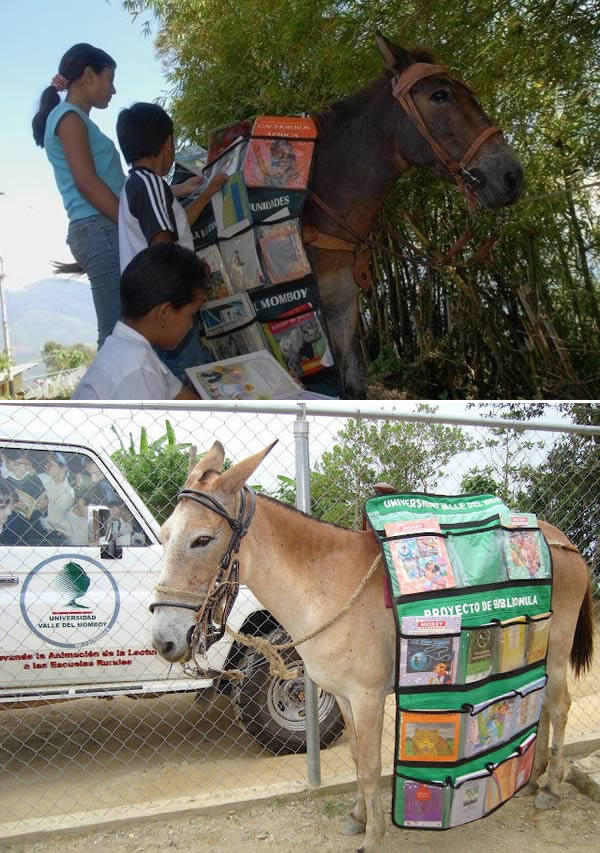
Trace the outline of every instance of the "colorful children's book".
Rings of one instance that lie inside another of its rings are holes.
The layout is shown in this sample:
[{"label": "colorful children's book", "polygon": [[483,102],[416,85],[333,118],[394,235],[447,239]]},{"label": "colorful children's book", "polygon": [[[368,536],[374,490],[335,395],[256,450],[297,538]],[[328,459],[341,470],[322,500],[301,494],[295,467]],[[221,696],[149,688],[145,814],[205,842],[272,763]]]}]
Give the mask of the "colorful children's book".
[{"label": "colorful children's book", "polygon": [[416,616],[404,616],[401,623],[400,653],[399,660],[399,684],[403,686],[414,685],[436,685],[452,684],[456,682],[460,644],[461,616],[438,617]]},{"label": "colorful children's book", "polygon": [[490,774],[484,770],[457,777],[452,790],[452,799],[450,815],[450,826],[457,826],[480,818],[484,815],[488,781]]},{"label": "colorful children's book", "polygon": [[209,135],[209,144],[207,161],[210,164],[239,137],[248,137],[252,131],[252,119],[244,119],[212,130]]},{"label": "colorful children's book", "polygon": [[251,215],[248,197],[242,174],[238,171],[228,179],[219,192],[215,193],[212,198],[212,204],[217,226],[217,233],[219,237],[228,238],[247,228],[251,223]]},{"label": "colorful children's book", "polygon": [[517,765],[517,769],[515,787],[515,791],[522,787],[528,782],[531,775],[535,753],[535,748],[536,734],[532,733],[519,747],[520,756]]},{"label": "colorful children's book", "polygon": [[243,172],[247,187],[279,187],[293,189],[303,189],[307,187],[311,166],[314,147],[314,143],[309,141],[300,141],[278,138],[251,138],[244,159]]},{"label": "colorful children's book", "polygon": [[219,247],[232,288],[235,293],[240,292],[265,284],[265,277],[257,255],[253,231],[249,230],[237,236],[219,243]]},{"label": "colorful children's book", "polygon": [[434,785],[412,780],[403,780],[404,811],[403,824],[407,826],[430,828],[441,827],[443,822],[444,803],[446,788],[440,785]]},{"label": "colorful children's book", "polygon": [[444,762],[453,762],[458,759],[460,738],[461,713],[441,712],[432,713],[422,712],[400,711],[400,760],[409,761]]},{"label": "colorful children's book", "polygon": [[304,249],[298,220],[288,220],[279,224],[263,225],[258,228],[258,236],[264,265],[272,284],[303,278],[311,273],[311,268]]},{"label": "colorful children's book", "polygon": [[[505,564],[509,579],[522,580],[550,577],[550,558],[541,533],[538,529],[509,529],[502,532],[502,538]],[[530,513],[507,513],[501,512],[500,521],[503,527],[508,528],[528,527],[534,528],[538,526],[536,516]]]},{"label": "colorful children's book", "polygon": [[388,541],[392,560],[401,594],[419,593],[450,588],[456,586],[456,581],[439,523],[434,517],[412,521],[398,521],[385,524],[385,536],[402,536],[402,538]]},{"label": "colorful children's book", "polygon": [[522,616],[502,621],[497,628],[498,640],[497,652],[498,672],[507,672],[524,666],[525,660],[525,645],[527,633],[526,616]]},{"label": "colorful children's book", "polygon": [[525,664],[533,664],[544,659],[546,655],[551,623],[551,615],[549,612],[540,614],[530,618],[527,625],[527,632],[526,653]]},{"label": "colorful children's book", "polygon": [[200,312],[200,316],[204,329],[206,341],[215,359],[225,359],[265,349],[266,345],[260,326],[257,322],[252,304],[247,293],[237,293],[221,299],[206,302]]},{"label": "colorful children's book", "polygon": [[295,399],[302,396],[303,388],[290,377],[268,351],[261,351],[185,369],[187,374],[196,390],[202,399],[215,400],[242,400]]},{"label": "colorful children's book", "polygon": [[486,801],[486,812],[490,811],[513,795],[516,789],[516,780],[519,758],[520,757],[516,755],[497,765],[488,781]]},{"label": "colorful children's book", "polygon": [[514,728],[514,713],[517,700],[513,690],[491,702],[482,703],[475,705],[467,717],[464,751],[465,758],[478,754],[508,741],[512,735]]},{"label": "colorful children's book", "polygon": [[466,684],[482,680],[488,677],[495,671],[495,655],[497,636],[497,627],[492,625],[465,630],[465,671],[464,680]]},{"label": "colorful children's book", "polygon": [[544,695],[544,688],[547,680],[546,675],[519,689],[517,703],[515,719],[515,731],[520,731],[537,722],[540,716]]},{"label": "colorful children's book", "polygon": [[208,301],[224,298],[232,293],[231,285],[219,250],[216,244],[198,250],[196,253],[200,258],[206,261],[211,271],[211,277],[208,289],[207,296]]}]

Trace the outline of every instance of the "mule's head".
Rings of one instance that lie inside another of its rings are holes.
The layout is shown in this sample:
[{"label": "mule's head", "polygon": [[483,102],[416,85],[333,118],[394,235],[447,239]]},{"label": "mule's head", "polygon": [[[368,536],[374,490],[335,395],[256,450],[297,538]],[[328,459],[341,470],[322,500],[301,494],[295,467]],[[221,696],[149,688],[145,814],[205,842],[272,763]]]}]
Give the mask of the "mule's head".
[{"label": "mule's head", "polygon": [[[205,599],[231,541],[232,529],[227,519],[216,511],[191,499],[184,499],[179,501],[162,528],[161,535],[164,553],[152,618],[152,645],[162,657],[171,662],[189,660],[191,655],[190,641],[196,615]],[[184,488],[201,492],[216,500],[231,518],[237,518],[240,505],[242,488],[273,445],[221,473],[224,460],[224,448],[216,441],[211,448],[196,465],[188,476]]]},{"label": "mule's head", "polygon": [[[410,97],[430,136],[454,164],[460,164],[485,131],[493,126],[468,87],[440,69],[440,73],[421,77],[410,88]],[[515,153],[499,132],[485,138],[465,165],[472,178],[466,177],[465,183],[484,208],[497,208],[513,204],[519,198],[523,185],[523,170]],[[393,134],[396,144],[395,156],[398,162],[428,168],[440,177],[452,180],[452,174],[435,153],[426,136],[408,118],[406,109],[395,99],[391,118],[401,131]],[[410,52],[394,44],[380,34],[377,37],[377,45],[393,78],[397,78],[417,63],[434,65],[433,58],[425,52]]]}]

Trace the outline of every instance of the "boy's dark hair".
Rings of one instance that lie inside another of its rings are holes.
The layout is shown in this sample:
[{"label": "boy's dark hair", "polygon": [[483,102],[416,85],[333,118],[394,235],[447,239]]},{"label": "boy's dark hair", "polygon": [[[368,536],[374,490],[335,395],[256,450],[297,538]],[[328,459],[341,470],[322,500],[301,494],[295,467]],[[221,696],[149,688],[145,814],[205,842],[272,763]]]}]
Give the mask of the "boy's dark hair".
[{"label": "boy's dark hair", "polygon": [[127,163],[131,164],[144,157],[158,155],[167,138],[173,134],[173,121],[163,108],[154,103],[138,102],[133,104],[130,108],[121,110],[117,120],[116,131],[119,144],[124,157]]},{"label": "boy's dark hair", "polygon": [[206,290],[209,282],[211,273],[208,264],[189,250],[175,243],[159,242],[143,250],[132,259],[121,275],[120,286],[122,317],[129,319],[140,319],[155,307],[166,302],[170,303],[175,309],[179,309],[193,301],[198,290]]},{"label": "boy's dark hair", "polygon": [[[70,84],[79,78],[88,66],[98,75],[105,68],[116,68],[116,64],[113,58],[104,51],[87,43],[79,43],[72,46],[62,57],[59,64],[58,71]],[[44,147],[44,137],[47,118],[51,110],[60,103],[60,97],[54,86],[50,85],[42,92],[38,111],[32,121],[32,128],[34,140],[38,146]]]}]

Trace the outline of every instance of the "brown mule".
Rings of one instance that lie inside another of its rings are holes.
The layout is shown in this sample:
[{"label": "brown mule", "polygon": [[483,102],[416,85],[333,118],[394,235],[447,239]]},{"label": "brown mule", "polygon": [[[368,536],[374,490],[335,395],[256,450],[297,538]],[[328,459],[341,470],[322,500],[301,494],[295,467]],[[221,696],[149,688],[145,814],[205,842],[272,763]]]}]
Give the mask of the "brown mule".
[{"label": "brown mule", "polygon": [[[352,595],[380,550],[371,532],[351,531],[313,518],[259,494],[250,520],[247,512],[240,523],[248,528],[239,545],[239,580],[251,590],[296,641],[317,629],[336,615]],[[386,829],[380,793],[382,727],[385,695],[393,690],[396,640],[392,611],[384,607],[384,573],[381,565],[347,613],[339,621],[298,648],[308,674],[319,686],[335,695],[343,714],[357,771],[358,792],[355,806],[345,828],[347,832],[365,832],[361,852],[377,853]],[[270,447],[220,473],[224,460],[223,446],[217,441],[189,474],[185,487],[207,497],[202,503],[182,498],[163,527],[164,558],[158,588],[159,600],[172,602],[155,607],[152,619],[153,647],[169,662],[190,660],[189,640],[194,623],[189,603],[195,600],[200,610],[235,533],[242,490],[267,453]],[[539,791],[537,805],[543,808],[556,803],[562,772],[564,731],[570,702],[566,679],[569,658],[578,673],[588,666],[592,655],[591,595],[587,565],[562,533],[550,525],[540,523],[551,544],[554,565],[553,614],[548,653],[548,681],[531,784],[533,789],[546,766],[549,723],[553,726],[553,743],[545,787]]]}]

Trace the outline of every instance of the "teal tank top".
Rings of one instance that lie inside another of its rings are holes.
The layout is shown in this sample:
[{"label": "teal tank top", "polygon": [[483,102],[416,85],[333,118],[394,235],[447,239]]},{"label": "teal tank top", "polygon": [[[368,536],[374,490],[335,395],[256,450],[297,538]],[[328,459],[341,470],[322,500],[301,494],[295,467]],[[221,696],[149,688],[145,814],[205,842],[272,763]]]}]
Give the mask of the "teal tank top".
[{"label": "teal tank top", "polygon": [[55,132],[60,119],[70,110],[76,112],[84,122],[88,131],[89,144],[97,175],[105,182],[118,198],[125,180],[119,155],[114,144],[98,127],[83,110],[71,103],[63,101],[48,114],[44,138],[44,145],[47,156],[53,168],[56,182],[62,197],[64,206],[70,221],[72,221],[99,214],[98,210],[91,205],[80,193],[76,186],[67,162],[62,144]]}]

